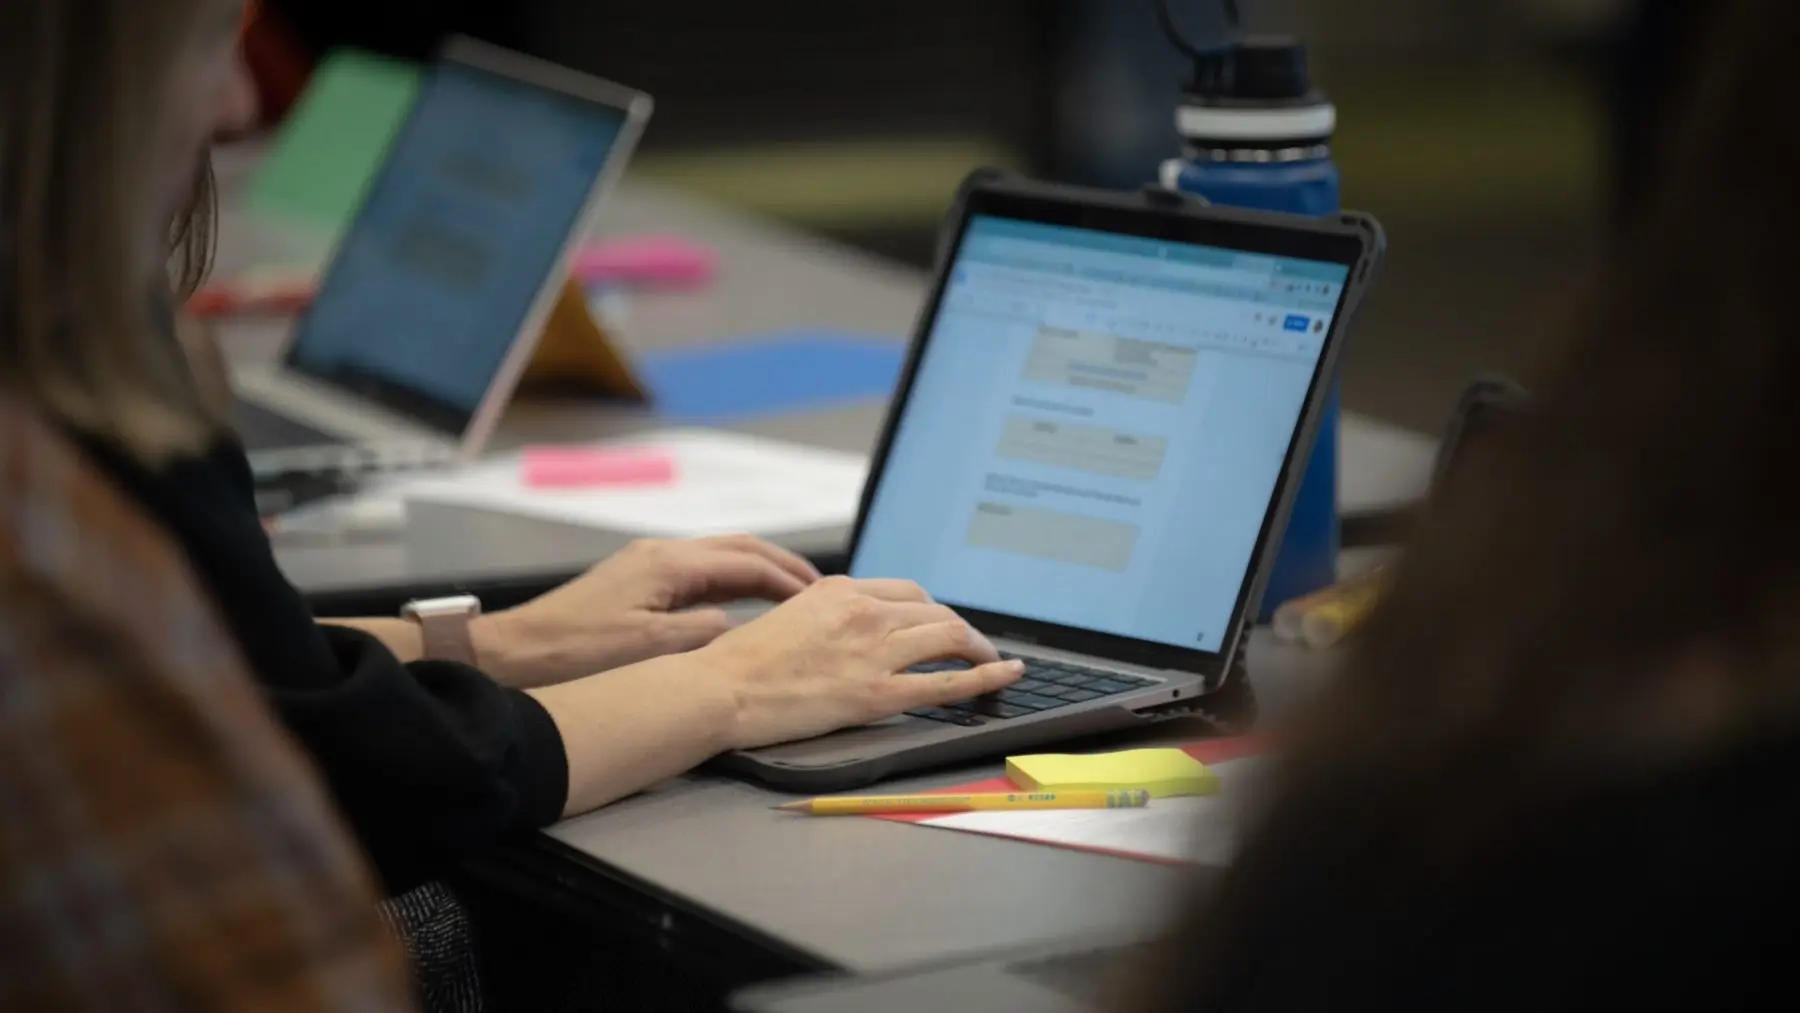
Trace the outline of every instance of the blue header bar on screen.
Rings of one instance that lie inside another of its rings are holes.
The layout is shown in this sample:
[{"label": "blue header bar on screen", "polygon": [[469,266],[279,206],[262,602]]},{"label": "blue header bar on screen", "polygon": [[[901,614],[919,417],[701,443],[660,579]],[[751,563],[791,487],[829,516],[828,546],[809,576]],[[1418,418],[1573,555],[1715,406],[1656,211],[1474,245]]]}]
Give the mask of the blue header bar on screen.
[{"label": "blue header bar on screen", "polygon": [[972,217],[961,246],[958,264],[980,264],[1058,277],[1229,299],[1308,312],[1332,312],[1350,269],[1337,263],[1280,257],[1189,243],[982,215]]},{"label": "blue header bar on screen", "polygon": [[1347,280],[1350,268],[1336,263],[1276,257],[1188,243],[983,215],[973,217],[962,255],[982,262],[1012,261],[1008,240],[1101,252],[1132,255],[1165,262],[1215,267],[1230,270],[1257,270],[1292,278],[1340,284]]}]

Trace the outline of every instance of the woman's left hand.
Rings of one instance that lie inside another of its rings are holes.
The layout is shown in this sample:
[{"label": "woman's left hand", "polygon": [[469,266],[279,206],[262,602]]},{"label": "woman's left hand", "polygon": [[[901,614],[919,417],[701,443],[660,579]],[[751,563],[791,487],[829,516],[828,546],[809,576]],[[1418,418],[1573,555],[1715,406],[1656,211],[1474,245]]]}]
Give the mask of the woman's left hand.
[{"label": "woman's left hand", "polygon": [[634,542],[574,580],[522,606],[478,618],[474,632],[479,661],[486,672],[509,685],[524,687],[550,685],[668,654],[683,653],[706,645],[731,627],[725,611],[707,606],[742,600],[785,601],[821,578],[817,570],[800,556],[748,535],[688,540]]}]

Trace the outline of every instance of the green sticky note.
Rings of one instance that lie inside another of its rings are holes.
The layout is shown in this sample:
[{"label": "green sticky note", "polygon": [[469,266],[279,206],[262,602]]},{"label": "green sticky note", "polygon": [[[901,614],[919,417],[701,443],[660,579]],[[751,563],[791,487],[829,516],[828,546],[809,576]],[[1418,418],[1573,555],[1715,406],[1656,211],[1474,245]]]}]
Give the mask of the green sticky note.
[{"label": "green sticky note", "polygon": [[394,137],[415,102],[422,77],[421,66],[357,50],[340,50],[325,58],[315,70],[305,93],[292,109],[248,195],[249,207],[260,212],[301,219],[336,239],[355,214]]}]

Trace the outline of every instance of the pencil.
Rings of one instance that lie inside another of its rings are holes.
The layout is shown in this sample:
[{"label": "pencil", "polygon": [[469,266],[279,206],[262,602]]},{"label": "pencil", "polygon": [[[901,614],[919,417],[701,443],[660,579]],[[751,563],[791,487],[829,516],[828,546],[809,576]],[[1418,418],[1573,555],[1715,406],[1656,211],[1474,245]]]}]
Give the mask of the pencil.
[{"label": "pencil", "polygon": [[1149,797],[1148,791],[1133,789],[1114,789],[1053,792],[1006,792],[909,796],[828,797],[797,801],[773,807],[779,810],[814,815],[866,815],[1021,810],[1136,808],[1147,806]]}]

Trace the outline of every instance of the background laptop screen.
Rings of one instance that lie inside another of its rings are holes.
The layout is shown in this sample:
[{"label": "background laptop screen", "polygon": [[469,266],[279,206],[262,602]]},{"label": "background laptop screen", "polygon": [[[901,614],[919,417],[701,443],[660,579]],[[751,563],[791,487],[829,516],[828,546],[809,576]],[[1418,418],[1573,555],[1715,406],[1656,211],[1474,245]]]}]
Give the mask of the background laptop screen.
[{"label": "background laptop screen", "polygon": [[1204,651],[1220,651],[1349,272],[1345,266],[979,215],[968,224],[851,564],[853,575],[911,578],[948,604]]},{"label": "background laptop screen", "polygon": [[626,111],[455,63],[445,63],[428,76],[412,112],[348,232],[288,355],[289,366],[368,395],[436,427],[459,433],[466,427],[502,364],[580,214],[627,120]]}]

